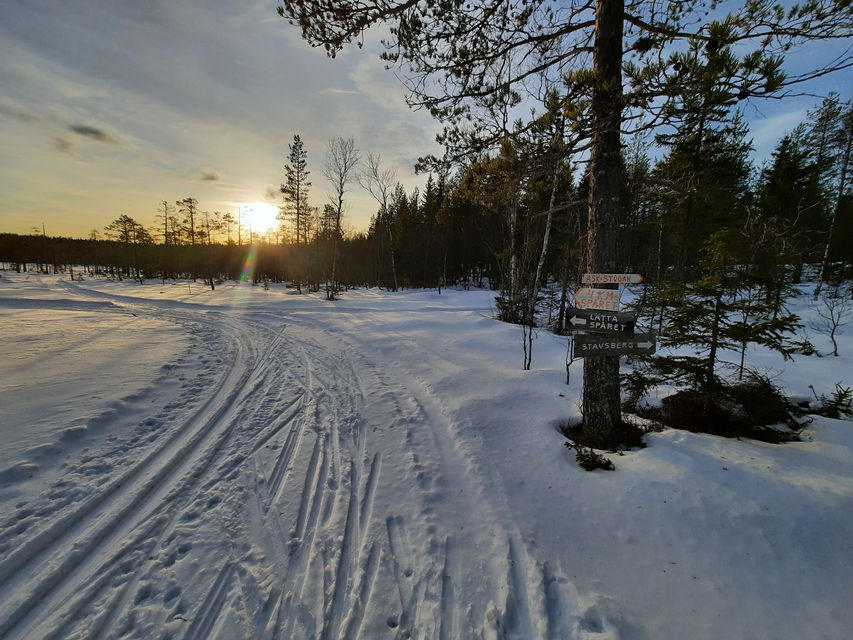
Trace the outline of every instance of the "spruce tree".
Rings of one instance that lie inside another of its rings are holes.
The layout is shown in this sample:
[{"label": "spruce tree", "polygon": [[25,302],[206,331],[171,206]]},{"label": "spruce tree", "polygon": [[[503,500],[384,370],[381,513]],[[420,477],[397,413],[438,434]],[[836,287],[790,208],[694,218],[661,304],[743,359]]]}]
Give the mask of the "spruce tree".
[{"label": "spruce tree", "polygon": [[[853,101],[842,103],[837,93],[831,93],[817,108],[809,112],[810,121],[805,128],[806,132],[805,143],[810,150],[818,171],[825,198],[829,207],[828,226],[824,242],[819,276],[821,283],[829,279],[831,251],[837,234],[838,219],[849,185],[850,160],[853,155]],[[820,292],[820,283],[815,292],[815,298]]]},{"label": "spruce tree", "polygon": [[736,243],[726,228],[713,233],[704,246],[700,263],[700,277],[688,283],[668,282],[659,287],[652,295],[652,304],[664,307],[666,324],[660,338],[660,346],[670,348],[691,347],[692,355],[672,354],[647,358],[654,382],[682,385],[699,393],[706,416],[710,415],[722,397],[725,386],[721,368],[737,368],[734,364],[723,359],[724,351],[740,352],[751,344],[759,344],[789,358],[801,347],[790,336],[800,325],[797,316],[785,312],[777,300],[760,295],[761,284],[742,263],[734,248]]},{"label": "spruce tree", "polygon": [[662,216],[661,221],[665,243],[675,267],[676,279],[689,279],[690,271],[697,266],[700,248],[713,232],[724,226],[738,226],[744,215],[744,206],[749,190],[751,144],[748,138],[748,130],[739,113],[730,118],[726,109],[720,108],[712,110],[702,107],[703,117],[691,117],[672,135],[658,137],[658,142],[669,148],[669,152],[654,169],[657,187],[654,191]]},{"label": "spruce tree", "polygon": [[806,261],[818,259],[821,235],[826,231],[826,201],[821,187],[819,166],[810,155],[807,147],[791,136],[784,136],[773,152],[771,164],[762,173],[758,185],[757,205],[764,216],[788,224],[790,253],[787,259],[795,266],[791,278],[794,283],[798,283],[802,276],[803,266]]}]

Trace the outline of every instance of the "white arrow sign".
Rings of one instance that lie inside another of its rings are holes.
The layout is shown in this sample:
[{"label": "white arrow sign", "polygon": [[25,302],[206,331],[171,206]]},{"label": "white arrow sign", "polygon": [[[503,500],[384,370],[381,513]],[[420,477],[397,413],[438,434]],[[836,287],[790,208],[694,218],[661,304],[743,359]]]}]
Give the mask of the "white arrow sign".
[{"label": "white arrow sign", "polygon": [[582,275],[581,283],[586,284],[636,284],[642,282],[643,278],[640,274],[603,274],[587,273]]},{"label": "white arrow sign", "polygon": [[633,314],[624,312],[615,312],[596,309],[585,309],[573,308],[568,311],[573,315],[568,321],[576,328],[596,332],[612,334],[633,334],[636,319]]},{"label": "white arrow sign", "polygon": [[574,348],[573,352],[576,357],[635,355],[651,355],[656,351],[656,345],[653,332],[628,336],[604,335],[576,335],[573,342]]}]

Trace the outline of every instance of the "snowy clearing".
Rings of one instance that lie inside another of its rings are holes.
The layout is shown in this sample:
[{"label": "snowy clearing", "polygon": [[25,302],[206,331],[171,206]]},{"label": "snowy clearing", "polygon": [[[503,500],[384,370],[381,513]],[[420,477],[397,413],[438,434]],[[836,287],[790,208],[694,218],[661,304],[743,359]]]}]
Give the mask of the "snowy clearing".
[{"label": "snowy clearing", "polygon": [[[649,447],[615,457],[617,472],[585,472],[578,468],[556,425],[577,412],[582,368],[573,364],[572,385],[565,386],[565,339],[539,331],[531,371],[521,371],[520,329],[493,320],[493,291],[403,292],[351,291],[335,303],[285,290],[227,282],[211,292],[200,284],[87,280],[2,272],[0,286],[0,638],[53,638],[561,638],[599,640],[850,638],[853,627],[853,423],[815,417],[804,442],[776,445],[668,430],[648,437]],[[853,336],[839,338],[840,357],[800,357],[792,364],[757,349],[748,353],[749,362],[770,369],[789,392],[802,398],[853,383]],[[812,332],[820,351],[828,347]]]}]

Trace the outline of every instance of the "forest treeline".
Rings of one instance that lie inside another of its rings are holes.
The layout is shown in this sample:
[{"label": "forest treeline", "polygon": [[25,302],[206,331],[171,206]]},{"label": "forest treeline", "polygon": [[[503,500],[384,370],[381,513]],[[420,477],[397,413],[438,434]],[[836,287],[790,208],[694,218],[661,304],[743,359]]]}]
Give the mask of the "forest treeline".
[{"label": "forest treeline", "polygon": [[[194,197],[162,204],[151,228],[123,214],[90,239],[0,234],[0,257],[18,269],[64,270],[74,264],[119,278],[203,278],[211,283],[250,277],[255,282],[290,282],[310,288],[362,286],[398,287],[489,286],[504,291],[503,319],[525,322],[527,299],[549,280],[570,288],[579,278],[583,262],[586,227],[587,176],[571,160],[552,153],[558,121],[543,119],[539,133],[526,141],[505,142],[498,153],[474,159],[455,174],[430,175],[423,190],[408,193],[376,156],[361,159],[351,140],[332,139],[322,171],[341,188],[322,210],[310,204],[310,161],[297,135],[286,163],[279,231],[262,236],[248,236],[231,215],[202,211]],[[780,140],[763,167],[752,166],[749,132],[739,114],[719,109],[696,113],[672,133],[626,140],[622,156],[625,178],[615,227],[604,232],[617,235],[618,261],[625,271],[642,273],[648,282],[687,282],[699,276],[702,248],[715,233],[725,229],[734,260],[760,269],[768,279],[781,284],[799,282],[804,264],[820,263],[824,281],[848,278],[853,260],[853,222],[849,170],[853,121],[850,103],[833,94],[809,113],[809,118]],[[341,229],[345,193],[357,179],[376,198],[378,209],[366,231],[344,236]],[[351,163],[345,175],[335,174],[335,156]]]}]

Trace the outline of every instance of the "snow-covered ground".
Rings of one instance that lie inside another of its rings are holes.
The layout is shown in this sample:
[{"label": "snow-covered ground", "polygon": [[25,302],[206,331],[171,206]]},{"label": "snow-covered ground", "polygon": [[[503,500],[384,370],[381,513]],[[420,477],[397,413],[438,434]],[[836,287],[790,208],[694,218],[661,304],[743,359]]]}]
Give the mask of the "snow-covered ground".
[{"label": "snow-covered ground", "polygon": [[[494,321],[491,291],[404,292],[351,291],[340,301],[229,282],[211,292],[198,283],[135,283],[0,272],[0,638],[383,638],[772,639],[853,638],[853,423],[816,417],[801,443],[774,445],[669,430],[648,436],[649,447],[616,457],[617,471],[587,473],[578,468],[556,425],[577,412],[582,368],[574,363],[571,386],[565,386],[565,339],[539,331],[531,371],[521,371],[520,329]],[[830,393],[836,382],[853,385],[853,335],[840,338],[841,357],[800,357],[792,364],[756,349],[748,360],[767,368],[793,394]],[[811,332],[820,351],[828,351],[828,340]]]}]

